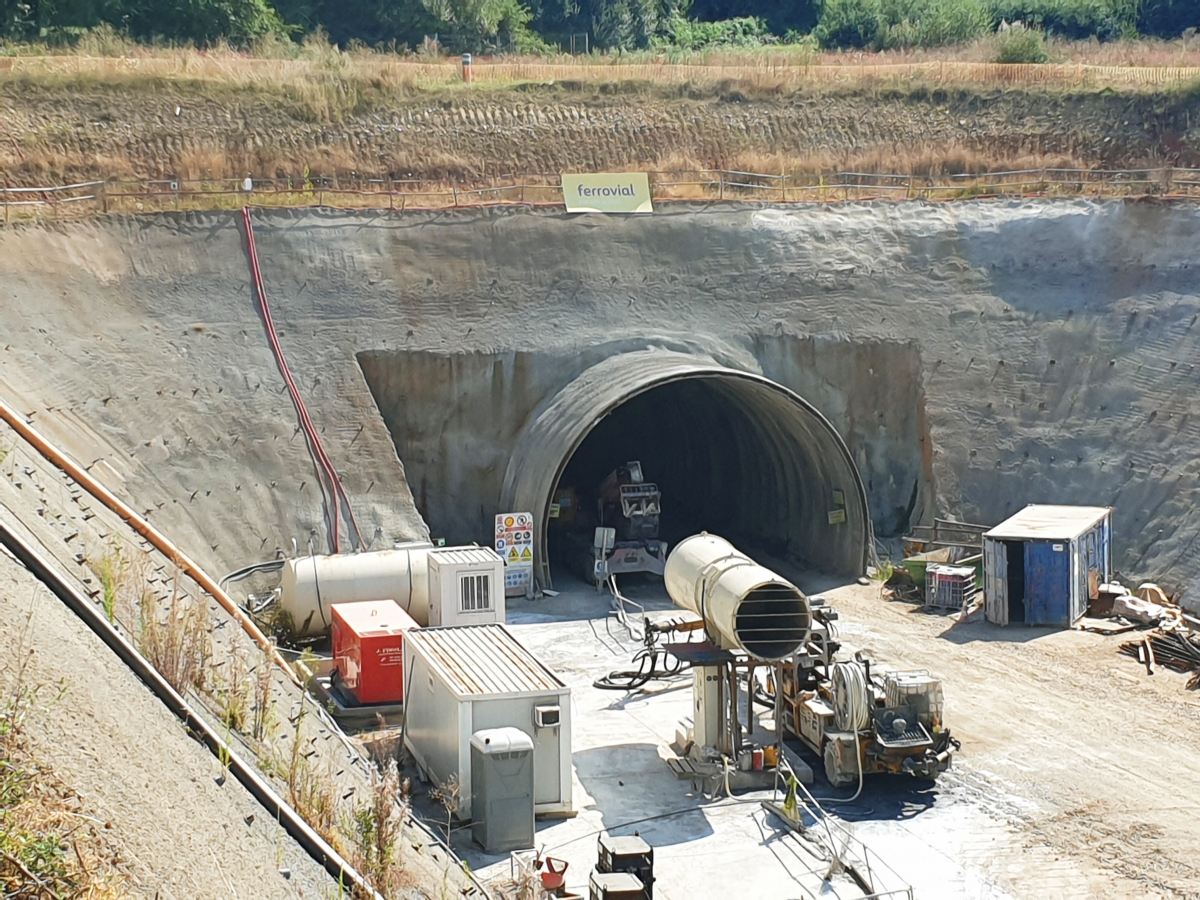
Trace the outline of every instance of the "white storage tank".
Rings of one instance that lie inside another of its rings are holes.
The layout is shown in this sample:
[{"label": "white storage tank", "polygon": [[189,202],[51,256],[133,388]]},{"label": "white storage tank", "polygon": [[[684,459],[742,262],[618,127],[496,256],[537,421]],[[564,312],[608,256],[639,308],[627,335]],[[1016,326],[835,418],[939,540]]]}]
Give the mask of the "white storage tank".
[{"label": "white storage tank", "polygon": [[460,788],[459,817],[472,818],[471,736],[481,730],[510,727],[519,729],[533,740],[534,808],[538,814],[573,814],[570,689],[501,624],[484,625],[418,629],[407,633],[405,645],[406,722],[405,745],[427,776],[438,784],[456,776]]},{"label": "white storage tank", "polygon": [[331,620],[330,607],[336,603],[393,600],[421,626],[429,623],[429,606],[427,558],[433,544],[422,542],[400,545],[393,549],[373,551],[353,554],[304,556],[286,560],[282,574],[280,608],[291,620],[294,637],[316,636],[328,632]]}]

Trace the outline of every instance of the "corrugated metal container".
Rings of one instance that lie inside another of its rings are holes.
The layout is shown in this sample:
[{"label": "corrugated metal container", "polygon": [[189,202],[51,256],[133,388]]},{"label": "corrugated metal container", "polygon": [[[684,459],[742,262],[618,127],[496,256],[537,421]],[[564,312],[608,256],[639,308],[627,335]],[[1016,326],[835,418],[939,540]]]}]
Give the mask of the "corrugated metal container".
[{"label": "corrugated metal container", "polygon": [[1031,505],[984,534],[984,590],[986,619],[998,624],[1069,625],[1086,613],[1089,600],[1096,598],[1099,584],[1106,582],[1111,574],[1111,509],[1106,507]]},{"label": "corrugated metal container", "polygon": [[420,629],[407,633],[405,646],[406,722],[405,744],[425,773],[439,784],[456,775],[461,789],[458,815],[471,818],[471,776],[470,741],[472,734],[483,729],[515,727],[526,733],[534,742],[535,808],[538,814],[567,814],[573,812],[571,762],[570,689],[501,624]]}]

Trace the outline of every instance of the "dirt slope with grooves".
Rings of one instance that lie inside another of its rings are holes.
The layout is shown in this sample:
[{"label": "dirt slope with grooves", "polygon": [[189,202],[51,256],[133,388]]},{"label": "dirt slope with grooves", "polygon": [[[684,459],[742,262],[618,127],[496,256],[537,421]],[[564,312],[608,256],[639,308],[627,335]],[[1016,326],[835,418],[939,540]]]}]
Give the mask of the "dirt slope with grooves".
[{"label": "dirt slope with grooves", "polygon": [[1200,164],[1200,95],[1000,91],[850,90],[789,93],[747,86],[695,89],[625,85],[608,89],[572,84],[446,92],[393,92],[359,100],[352,112],[331,118],[308,101],[282,95],[172,82],[127,86],[97,84],[55,85],[0,79],[0,131],[13,137],[0,147],[0,167],[12,183],[38,183],[96,176],[185,177],[299,176],[302,171],[458,179],[497,174],[690,165],[824,171],[855,167],[887,172],[924,171],[931,166],[950,172],[1022,165],[1134,166],[1152,163]]}]

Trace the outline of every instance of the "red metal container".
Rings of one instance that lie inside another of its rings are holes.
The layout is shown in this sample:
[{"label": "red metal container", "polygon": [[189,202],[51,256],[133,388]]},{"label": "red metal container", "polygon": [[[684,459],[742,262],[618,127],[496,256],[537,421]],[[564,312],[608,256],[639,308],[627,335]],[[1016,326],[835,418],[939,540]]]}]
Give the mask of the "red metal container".
[{"label": "red metal container", "polygon": [[397,703],[403,701],[403,633],[420,626],[393,600],[336,604],[332,606],[332,621],[331,632],[335,667],[342,682],[360,704]]}]

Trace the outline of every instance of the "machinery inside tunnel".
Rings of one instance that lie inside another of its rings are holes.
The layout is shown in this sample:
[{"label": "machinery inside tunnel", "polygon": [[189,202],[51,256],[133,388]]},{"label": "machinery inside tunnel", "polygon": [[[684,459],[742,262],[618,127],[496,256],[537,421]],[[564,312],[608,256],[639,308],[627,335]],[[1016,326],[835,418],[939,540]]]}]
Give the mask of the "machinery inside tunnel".
[{"label": "machinery inside tunnel", "polygon": [[548,554],[553,571],[563,566],[590,573],[590,564],[580,570],[580,559],[589,560],[596,526],[617,526],[618,540],[638,537],[624,533],[621,511],[604,502],[601,489],[616,476],[627,481],[624,473],[633,462],[639,464],[638,482],[657,489],[657,526],[645,529],[645,538],[662,540],[671,548],[691,534],[708,531],[728,536],[736,542],[780,557],[788,556],[790,542],[778,508],[796,500],[774,475],[785,462],[749,410],[715,378],[698,378],[678,381],[650,389],[615,408],[595,424],[568,461],[553,492],[553,506],[558,515],[549,517],[547,533]]}]

